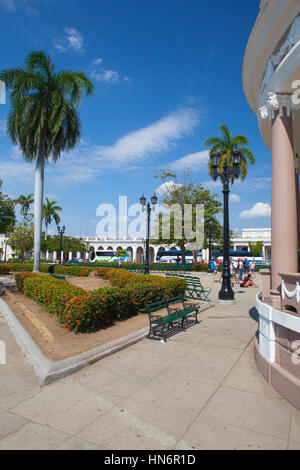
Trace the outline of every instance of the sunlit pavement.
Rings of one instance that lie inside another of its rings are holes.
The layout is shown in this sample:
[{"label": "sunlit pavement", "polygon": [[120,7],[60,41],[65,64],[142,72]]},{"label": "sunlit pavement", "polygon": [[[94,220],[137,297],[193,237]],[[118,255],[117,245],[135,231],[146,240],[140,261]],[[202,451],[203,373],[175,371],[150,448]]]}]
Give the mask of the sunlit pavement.
[{"label": "sunlit pavement", "polygon": [[237,305],[226,306],[217,304],[217,298],[221,285],[212,282],[212,275],[200,274],[202,283],[213,288],[211,298],[216,306],[201,314],[200,323],[162,343],[146,339],[73,375],[45,387],[39,385],[32,371],[12,337],[4,319],[0,316],[0,340],[5,341],[7,350],[6,365],[0,365],[0,449],[173,449],[300,449],[300,413],[272,389],[257,370],[253,355],[253,339],[257,330],[257,315],[254,306],[257,288],[242,289],[235,286]]}]

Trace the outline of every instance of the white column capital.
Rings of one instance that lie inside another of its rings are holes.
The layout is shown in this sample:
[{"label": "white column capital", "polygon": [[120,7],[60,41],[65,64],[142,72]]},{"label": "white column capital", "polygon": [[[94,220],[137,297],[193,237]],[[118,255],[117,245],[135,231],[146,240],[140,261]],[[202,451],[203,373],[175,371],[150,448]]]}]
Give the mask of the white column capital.
[{"label": "white column capital", "polygon": [[272,121],[275,117],[275,114],[278,110],[280,116],[283,116],[283,109],[286,108],[287,116],[290,117],[295,106],[292,99],[292,95],[288,95],[278,94],[272,92],[268,94],[267,103],[263,106],[259,108],[259,112],[260,116],[263,120],[268,118]]}]

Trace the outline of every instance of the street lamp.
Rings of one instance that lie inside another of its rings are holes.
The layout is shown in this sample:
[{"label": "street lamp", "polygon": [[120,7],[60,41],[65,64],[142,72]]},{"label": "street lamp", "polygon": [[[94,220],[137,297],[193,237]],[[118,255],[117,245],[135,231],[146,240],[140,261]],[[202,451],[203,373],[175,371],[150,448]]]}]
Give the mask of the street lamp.
[{"label": "street lamp", "polygon": [[62,228],[60,226],[56,227],[58,228],[58,232],[60,236],[60,250],[59,263],[61,266],[62,262],[62,246],[63,236],[65,232],[66,228],[64,225]]},{"label": "street lamp", "polygon": [[140,202],[144,211],[145,207],[147,211],[147,227],[146,238],[145,269],[145,274],[150,274],[150,225],[151,213],[153,209],[154,211],[158,200],[157,196],[154,194],[151,199],[152,208],[150,204],[151,203],[146,204],[146,199],[144,195],[140,198]]},{"label": "street lamp", "polygon": [[223,301],[234,301],[234,293],[231,286],[230,260],[229,253],[230,246],[229,237],[229,205],[230,181],[234,175],[237,179],[239,175],[241,167],[241,153],[238,151],[233,151],[231,157],[233,168],[228,167],[227,160],[225,158],[222,174],[218,170],[220,163],[221,155],[217,152],[212,153],[210,157],[214,180],[216,180],[219,176],[223,184],[224,206],[224,228],[223,251],[223,270],[222,279],[223,277],[222,287],[219,293],[219,299]]}]

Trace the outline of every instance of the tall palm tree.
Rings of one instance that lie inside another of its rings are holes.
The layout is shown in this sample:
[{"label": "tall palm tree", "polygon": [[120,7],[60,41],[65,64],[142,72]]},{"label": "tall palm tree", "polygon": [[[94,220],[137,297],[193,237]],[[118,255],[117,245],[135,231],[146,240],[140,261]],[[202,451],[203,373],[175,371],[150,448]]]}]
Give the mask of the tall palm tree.
[{"label": "tall palm tree", "polygon": [[[205,145],[206,147],[210,148],[210,154],[216,152],[221,154],[220,164],[219,171],[222,172],[225,161],[227,161],[227,165],[231,167],[233,166],[231,157],[233,150],[238,150],[241,154],[241,171],[240,175],[242,180],[246,178],[248,171],[248,160],[251,164],[255,164],[255,157],[251,151],[247,147],[249,144],[248,138],[246,136],[240,135],[233,137],[227,126],[223,124],[220,128],[221,133],[221,137],[213,137],[206,140]],[[210,160],[208,165],[210,176],[213,177],[213,172]],[[232,176],[232,181],[237,177]]]},{"label": "tall palm tree", "polygon": [[34,203],[33,193],[30,193],[28,196],[20,195],[18,199],[14,201],[15,204],[21,206],[21,216],[22,214],[25,218],[28,214],[30,209],[30,205]]},{"label": "tall palm tree", "polygon": [[63,211],[61,207],[56,205],[58,201],[50,201],[46,196],[46,204],[43,204],[43,219],[45,223],[46,227],[46,233],[45,237],[47,240],[48,230],[48,226],[52,224],[52,220],[54,220],[57,226],[60,222],[60,217],[58,213],[56,212],[61,211]]},{"label": "tall palm tree", "polygon": [[30,53],[25,60],[25,68],[14,68],[3,70],[0,74],[0,78],[6,85],[10,91],[11,108],[7,121],[7,129],[13,143],[18,144],[26,160],[31,161],[36,160],[34,210],[34,272],[40,272],[40,263],[41,243],[45,161],[57,161],[63,151],[70,151],[80,142],[80,132],[81,128],[78,110],[84,92],[88,95],[93,92],[93,86],[84,73],[63,70],[57,73],[51,56],[42,51]]}]

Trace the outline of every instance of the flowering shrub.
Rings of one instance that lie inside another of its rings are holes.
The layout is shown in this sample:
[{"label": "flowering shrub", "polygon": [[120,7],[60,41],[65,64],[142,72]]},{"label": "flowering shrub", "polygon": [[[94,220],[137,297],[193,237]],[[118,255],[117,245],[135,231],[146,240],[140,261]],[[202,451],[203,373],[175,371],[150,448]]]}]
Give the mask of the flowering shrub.
[{"label": "flowering shrub", "polygon": [[10,271],[10,268],[8,266],[1,264],[0,267],[0,275],[8,275]]},{"label": "flowering shrub", "polygon": [[100,276],[110,280],[114,287],[110,288],[102,288],[88,292],[65,281],[46,276],[23,272],[16,274],[16,282],[19,289],[27,296],[44,306],[50,314],[54,315],[64,327],[76,332],[88,332],[100,328],[105,328],[111,325],[116,321],[120,321],[135,315],[140,311],[145,311],[146,304],[168,297],[183,294],[186,284],[184,280],[176,278],[170,279],[154,276],[136,275],[119,269],[97,268]]}]

